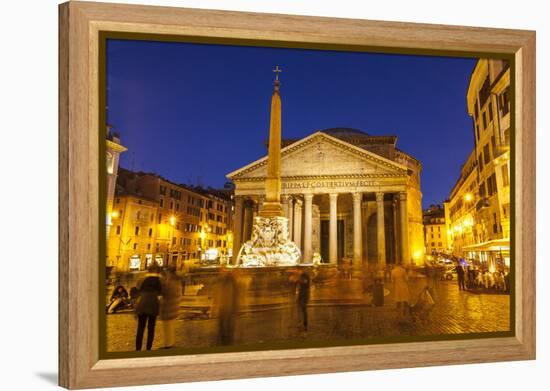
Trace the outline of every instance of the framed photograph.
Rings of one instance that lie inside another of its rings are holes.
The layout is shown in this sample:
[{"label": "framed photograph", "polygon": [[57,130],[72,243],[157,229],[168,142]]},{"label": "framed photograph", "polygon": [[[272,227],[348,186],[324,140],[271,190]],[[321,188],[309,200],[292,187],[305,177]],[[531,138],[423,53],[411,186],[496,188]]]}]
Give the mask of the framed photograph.
[{"label": "framed photograph", "polygon": [[535,359],[535,32],[528,31],[82,2],[60,4],[59,51],[60,220],[59,236],[60,312],[59,383],[71,389],[517,360]]}]

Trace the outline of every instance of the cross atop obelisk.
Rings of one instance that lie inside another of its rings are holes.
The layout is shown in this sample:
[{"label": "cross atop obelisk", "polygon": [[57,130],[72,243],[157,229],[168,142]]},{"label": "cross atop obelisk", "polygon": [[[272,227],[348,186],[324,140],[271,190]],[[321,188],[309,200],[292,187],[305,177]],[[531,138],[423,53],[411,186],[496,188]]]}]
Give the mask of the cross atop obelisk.
[{"label": "cross atop obelisk", "polygon": [[281,175],[280,171],[281,161],[281,100],[279,90],[279,81],[278,76],[282,71],[277,65],[274,70],[276,77],[271,102],[270,124],[268,153],[267,166],[267,174],[265,182],[265,201],[259,216],[268,217],[283,217],[283,212],[280,198],[281,188]]},{"label": "cross atop obelisk", "polygon": [[279,81],[279,73],[282,73],[282,69],[280,69],[278,65],[277,65],[275,69],[272,71],[275,72],[276,76],[275,81]]}]

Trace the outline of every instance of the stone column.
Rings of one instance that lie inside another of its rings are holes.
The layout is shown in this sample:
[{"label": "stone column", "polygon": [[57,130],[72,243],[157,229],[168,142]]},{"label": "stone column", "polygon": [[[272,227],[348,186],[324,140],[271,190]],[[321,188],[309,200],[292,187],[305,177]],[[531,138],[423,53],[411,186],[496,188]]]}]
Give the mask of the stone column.
[{"label": "stone column", "polygon": [[363,259],[365,263],[368,263],[368,215],[369,217],[368,210],[368,202],[364,202],[363,204],[362,202],[362,247]]},{"label": "stone column", "polygon": [[407,204],[407,192],[399,192],[399,210],[400,230],[401,246],[400,250],[401,256],[401,262],[405,265],[410,264],[411,258],[410,260],[409,239],[408,223]]},{"label": "stone column", "polygon": [[329,263],[335,265],[337,262],[337,201],[338,193],[329,194],[330,205],[329,222]]},{"label": "stone column", "polygon": [[354,268],[360,268],[362,263],[362,228],[361,209],[362,193],[352,193],[353,201],[353,264]]},{"label": "stone column", "polygon": [[313,194],[304,194],[304,247],[302,260],[307,263],[310,263],[312,260],[312,205]]},{"label": "stone column", "polygon": [[295,199],[294,211],[293,240],[300,250],[301,246],[302,240],[301,242],[302,224],[302,201],[298,199]]},{"label": "stone column", "polygon": [[289,197],[288,202],[288,212],[287,216],[288,220],[288,229],[289,237],[292,241],[293,235],[293,229],[294,201],[292,197]]},{"label": "stone column", "polygon": [[258,213],[259,215],[263,208],[264,207],[265,197],[264,195],[260,195],[258,201]]},{"label": "stone column", "polygon": [[399,227],[398,220],[398,201],[395,195],[392,201],[392,234],[394,239],[392,243],[393,263],[399,263],[400,258],[399,239],[400,235],[398,225]]},{"label": "stone column", "polygon": [[377,212],[377,257],[378,267],[385,268],[386,261],[385,246],[384,206],[384,192],[376,192]]},{"label": "stone column", "polygon": [[232,256],[233,260],[233,264],[237,264],[237,257],[241,247],[242,241],[243,219],[243,200],[242,196],[235,196],[234,198],[235,204],[233,237],[233,254]]},{"label": "stone column", "polygon": [[284,216],[288,218],[288,208],[289,202],[288,204],[289,199],[289,196],[287,195],[282,195],[281,198],[282,207]]},{"label": "stone column", "polygon": [[240,241],[245,242],[249,240],[251,236],[253,221],[252,212],[253,214],[253,205],[250,205],[248,201],[244,203],[243,210],[243,222],[242,237]]}]

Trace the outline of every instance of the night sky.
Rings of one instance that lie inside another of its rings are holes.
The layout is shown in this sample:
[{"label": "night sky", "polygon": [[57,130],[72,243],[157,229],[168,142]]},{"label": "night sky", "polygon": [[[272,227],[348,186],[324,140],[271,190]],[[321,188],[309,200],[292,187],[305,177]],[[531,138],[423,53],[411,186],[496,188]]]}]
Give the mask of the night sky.
[{"label": "night sky", "polygon": [[445,200],[458,177],[461,165],[473,147],[472,122],[467,113],[466,95],[469,78],[475,65],[475,59],[342,52],[119,40],[107,40],[107,67],[108,121],[121,136],[121,141],[129,150],[121,155],[121,167],[157,173],[174,182],[222,188],[226,174],[267,154],[264,141],[268,138],[270,101],[273,85],[275,64],[284,69],[280,77],[283,109],[283,138],[304,137],[319,129],[338,127],[356,128],[373,135],[398,135],[397,147],[421,161],[423,165],[421,180],[424,207]]}]

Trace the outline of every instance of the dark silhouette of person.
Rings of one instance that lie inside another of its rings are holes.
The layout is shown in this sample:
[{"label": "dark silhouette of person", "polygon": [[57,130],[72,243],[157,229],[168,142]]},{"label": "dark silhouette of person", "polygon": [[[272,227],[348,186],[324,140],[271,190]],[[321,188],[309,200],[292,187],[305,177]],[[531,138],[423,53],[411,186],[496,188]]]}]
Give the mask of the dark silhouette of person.
[{"label": "dark silhouette of person", "polygon": [[220,345],[228,345],[233,344],[235,327],[235,318],[240,306],[239,297],[239,289],[237,280],[233,271],[222,271],[217,281],[214,294],[214,307],[213,311],[218,318],[219,338]]},{"label": "dark silhouette of person", "polygon": [[304,330],[307,331],[308,329],[308,321],[307,306],[309,301],[310,295],[310,279],[309,275],[304,271],[300,276],[297,283],[297,300],[299,316],[301,316]]},{"label": "dark silhouette of person", "polygon": [[465,283],[465,274],[464,269],[462,265],[458,264],[456,267],[457,273],[457,277],[459,290],[466,290]]},{"label": "dark silhouette of person", "polygon": [[142,347],[143,336],[146,325],[147,327],[147,339],[146,346],[147,350],[151,350],[154,338],[156,321],[159,311],[159,297],[161,294],[161,284],[158,272],[158,268],[151,268],[151,271],[142,282],[139,287],[139,297],[135,306],[135,310],[138,320],[136,339],[136,351],[140,351]]}]

